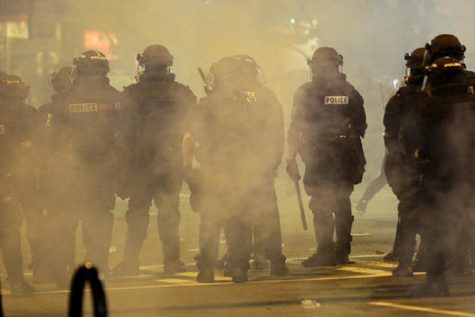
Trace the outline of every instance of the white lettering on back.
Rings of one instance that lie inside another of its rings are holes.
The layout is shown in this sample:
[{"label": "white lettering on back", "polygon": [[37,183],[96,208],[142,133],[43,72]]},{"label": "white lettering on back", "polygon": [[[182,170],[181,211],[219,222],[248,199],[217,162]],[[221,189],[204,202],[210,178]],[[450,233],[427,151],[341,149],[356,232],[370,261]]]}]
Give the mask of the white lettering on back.
[{"label": "white lettering on back", "polygon": [[349,104],[349,97],[347,96],[325,96],[324,99],[324,104],[327,105],[345,105]]},{"label": "white lettering on back", "polygon": [[76,113],[95,112],[99,111],[98,110],[98,104],[96,103],[82,103],[78,104],[69,104],[68,107],[69,112]]}]

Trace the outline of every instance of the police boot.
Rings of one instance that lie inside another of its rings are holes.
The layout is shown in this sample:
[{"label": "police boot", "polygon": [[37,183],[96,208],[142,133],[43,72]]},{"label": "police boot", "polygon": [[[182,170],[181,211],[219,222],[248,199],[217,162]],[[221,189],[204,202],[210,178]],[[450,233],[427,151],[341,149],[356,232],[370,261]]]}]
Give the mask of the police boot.
[{"label": "police boot", "polygon": [[336,253],[336,263],[340,265],[353,264],[355,264],[355,262],[350,260],[349,255],[351,252],[351,247],[349,243],[347,244],[342,246],[342,245],[337,246]]},{"label": "police boot", "polygon": [[201,254],[197,254],[194,258],[197,262],[196,266],[199,272],[196,278],[197,282],[200,283],[214,283],[215,281],[214,277],[215,273],[214,267],[213,266],[210,262],[210,260],[205,257]]},{"label": "police boot", "polygon": [[270,274],[276,276],[282,276],[286,275],[290,272],[285,264],[286,258],[283,254],[279,257],[271,258],[271,267]]},{"label": "police boot", "polygon": [[336,218],[336,234],[337,238],[336,247],[336,263],[344,265],[347,264],[354,264],[354,262],[350,260],[349,256],[351,252],[351,242],[352,240],[351,231],[353,219],[353,216],[340,217],[337,213]]},{"label": "police boot", "polygon": [[199,271],[199,272],[196,279],[198,283],[213,283],[215,282],[214,275],[214,270],[212,269],[203,269]]},{"label": "police boot", "polygon": [[410,264],[400,262],[397,267],[392,271],[392,275],[396,277],[411,277],[415,274],[413,274],[413,270]]},{"label": "police boot", "polygon": [[306,267],[329,266],[335,266],[337,262],[336,261],[335,250],[333,246],[332,247],[326,248],[319,248],[318,251],[305,260],[301,262],[302,266]]},{"label": "police boot", "polygon": [[242,267],[235,267],[231,269],[231,273],[232,281],[235,283],[244,283],[248,281],[248,277],[247,273],[248,271],[246,268]]},{"label": "police boot", "polygon": [[179,245],[175,242],[179,241],[177,237],[175,239],[171,239],[165,240],[162,236],[162,243],[164,258],[164,274],[173,274],[177,273],[186,272],[186,267],[184,262],[180,261],[179,256]]},{"label": "police boot", "polygon": [[307,259],[301,262],[302,266],[306,267],[325,266],[332,266],[336,265],[335,250],[333,240],[334,226],[334,222],[333,217],[331,213],[327,213],[315,210],[314,213],[314,220],[313,218],[316,241],[318,246],[316,253],[315,253]]}]

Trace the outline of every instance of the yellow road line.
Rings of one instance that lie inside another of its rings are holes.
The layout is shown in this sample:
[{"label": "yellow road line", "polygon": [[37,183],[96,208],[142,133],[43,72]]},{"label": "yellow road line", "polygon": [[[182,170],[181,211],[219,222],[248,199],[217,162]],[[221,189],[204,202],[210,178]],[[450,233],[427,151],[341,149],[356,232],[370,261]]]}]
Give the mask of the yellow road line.
[{"label": "yellow road line", "polygon": [[[192,281],[188,281],[191,283],[185,284],[152,284],[148,285],[126,286],[106,287],[106,291],[124,291],[131,290],[154,289],[185,287],[210,287],[220,285],[230,285],[231,278],[224,277],[222,278],[217,278],[215,283],[199,283]],[[376,274],[374,275],[362,275],[340,276],[332,276],[313,278],[296,279],[276,280],[260,280],[246,282],[246,284],[275,284],[280,283],[284,284],[291,283],[307,282],[330,281],[343,280],[364,279],[384,277],[388,277],[388,274]],[[69,294],[69,290],[54,290],[50,291],[39,291],[34,294],[36,295],[68,294]],[[10,292],[6,290],[2,290],[2,295],[9,295]],[[158,282],[162,282],[164,280],[157,280]]]},{"label": "yellow road line", "polygon": [[391,308],[410,311],[429,313],[441,315],[451,316],[466,317],[475,317],[475,314],[471,313],[456,311],[446,310],[420,306],[408,305],[398,304],[386,302],[371,302],[368,304],[375,306]]},{"label": "yellow road line", "polygon": [[378,274],[391,275],[391,272],[384,270],[379,270],[366,268],[351,266],[345,266],[343,267],[337,267],[336,270],[349,272],[356,273],[373,275]]},{"label": "yellow road line", "polygon": [[197,272],[190,271],[188,272],[177,273],[174,275],[181,277],[183,277],[196,278],[197,274],[199,273]]},{"label": "yellow road line", "polygon": [[168,278],[164,278],[166,279],[162,279],[156,280],[156,282],[168,284],[172,284],[176,285],[187,284],[187,285],[195,283],[195,281],[194,280],[186,279],[180,279]]},{"label": "yellow road line", "polygon": [[368,266],[373,266],[377,267],[393,269],[397,267],[397,265],[396,263],[380,262],[364,262],[363,265]]}]

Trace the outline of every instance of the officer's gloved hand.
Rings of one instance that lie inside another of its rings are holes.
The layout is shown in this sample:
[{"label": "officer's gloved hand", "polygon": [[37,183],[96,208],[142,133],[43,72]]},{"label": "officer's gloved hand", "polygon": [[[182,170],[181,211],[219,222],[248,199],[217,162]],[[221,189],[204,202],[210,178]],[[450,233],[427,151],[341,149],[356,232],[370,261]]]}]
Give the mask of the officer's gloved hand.
[{"label": "officer's gloved hand", "polygon": [[293,181],[297,181],[300,180],[301,176],[299,172],[297,164],[295,159],[288,159],[286,165],[286,170],[288,174]]}]

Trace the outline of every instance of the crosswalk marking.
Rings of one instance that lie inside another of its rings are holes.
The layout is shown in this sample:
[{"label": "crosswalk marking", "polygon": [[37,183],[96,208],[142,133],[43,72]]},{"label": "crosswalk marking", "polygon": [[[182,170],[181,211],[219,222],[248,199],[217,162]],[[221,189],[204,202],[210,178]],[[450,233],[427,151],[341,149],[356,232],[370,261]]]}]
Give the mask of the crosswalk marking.
[{"label": "crosswalk marking", "polygon": [[391,275],[391,272],[390,272],[386,270],[378,270],[360,267],[352,266],[343,266],[345,267],[340,267],[334,268],[337,270],[355,273],[365,274],[372,275]]},{"label": "crosswalk marking", "polygon": [[411,305],[405,305],[386,302],[370,302],[369,304],[373,306],[385,307],[390,308],[398,309],[407,311],[411,311],[429,313],[441,315],[451,316],[464,317],[475,317],[475,314],[471,313],[456,311],[441,309],[427,307]]}]

